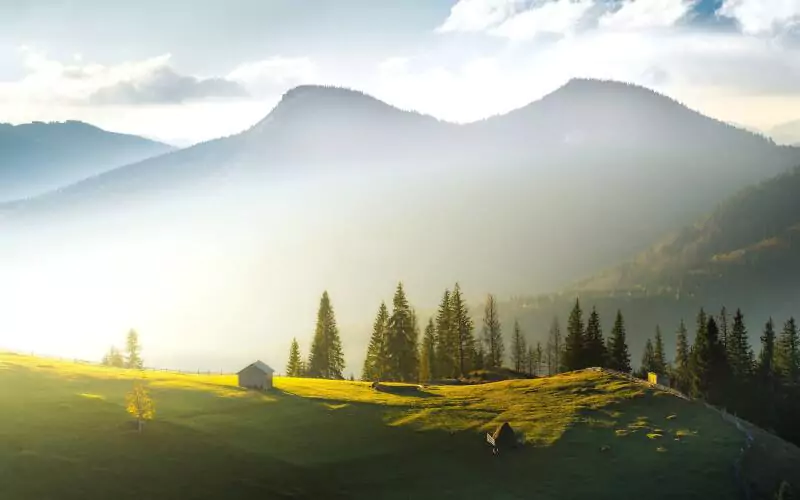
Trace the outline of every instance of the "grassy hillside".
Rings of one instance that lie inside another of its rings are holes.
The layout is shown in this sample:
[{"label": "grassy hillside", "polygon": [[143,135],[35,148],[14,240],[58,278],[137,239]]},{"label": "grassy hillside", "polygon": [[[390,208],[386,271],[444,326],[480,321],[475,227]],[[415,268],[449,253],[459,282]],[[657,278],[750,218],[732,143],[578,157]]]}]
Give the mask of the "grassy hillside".
[{"label": "grassy hillside", "polygon": [[[256,393],[237,389],[233,376],[180,375],[155,372],[142,373],[156,403],[157,415],[140,436],[124,410],[124,396],[139,373],[0,353],[0,499],[185,498],[447,498],[635,498],[647,491],[650,498],[733,498],[737,490],[733,467],[744,439],[739,431],[702,406],[612,375],[592,371],[576,372],[547,379],[509,381],[475,386],[429,387],[421,393],[402,385],[389,392],[374,392],[366,383],[277,378],[274,392]],[[505,420],[524,434],[524,449],[492,456],[482,434]]]}]

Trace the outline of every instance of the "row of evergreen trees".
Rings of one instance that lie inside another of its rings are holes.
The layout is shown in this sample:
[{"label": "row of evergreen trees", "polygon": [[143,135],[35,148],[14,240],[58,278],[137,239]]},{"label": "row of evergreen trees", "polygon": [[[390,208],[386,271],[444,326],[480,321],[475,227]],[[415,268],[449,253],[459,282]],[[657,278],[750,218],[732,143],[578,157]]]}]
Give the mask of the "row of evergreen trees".
[{"label": "row of evergreen trees", "polygon": [[308,361],[303,361],[300,353],[299,344],[295,338],[292,342],[286,372],[286,376],[295,377],[307,376],[315,378],[342,379],[345,366],[343,350],[333,308],[328,292],[324,291],[320,301],[315,329]]},{"label": "row of evergreen trees", "polygon": [[[391,312],[385,303],[380,304],[375,320],[362,371],[361,380],[428,381],[437,379],[462,377],[474,370],[503,368],[506,352],[496,299],[491,293],[487,298],[480,337],[476,338],[474,325],[458,283],[451,290],[445,290],[436,315],[429,319],[421,337],[416,313],[409,303],[403,285],[399,282],[394,295]],[[341,341],[329,295],[325,291],[321,299],[309,360],[303,361],[297,339],[292,340],[286,372],[287,376],[301,376],[343,379],[344,363]],[[535,375],[552,374],[561,371],[560,354],[563,350],[560,329],[555,320],[546,349],[540,343],[528,345],[518,323],[515,322],[510,351],[512,366],[517,372]]]},{"label": "row of evergreen trees", "polygon": [[693,344],[689,342],[687,329],[683,321],[678,325],[675,361],[671,366],[664,357],[660,328],[656,330],[655,346],[649,339],[642,358],[642,372],[653,371],[669,374],[671,383],[676,389],[734,412],[748,420],[773,430],[783,437],[796,443],[800,442],[800,430],[796,424],[800,417],[800,339],[795,318],[788,318],[780,332],[776,333],[774,321],[770,318],[765,324],[760,339],[761,345],[757,356],[751,347],[743,313],[738,309],[731,318],[724,306],[718,316],[709,315],[702,308],[697,315]]},{"label": "row of evergreen trees", "polygon": [[599,313],[593,308],[585,325],[580,301],[576,300],[575,304],[570,314],[567,325],[567,335],[564,340],[564,350],[559,360],[561,371],[569,371],[592,367],[604,367],[628,373],[631,371],[630,358],[626,338],[626,329],[622,313],[618,310],[610,336],[606,342],[603,336]]}]

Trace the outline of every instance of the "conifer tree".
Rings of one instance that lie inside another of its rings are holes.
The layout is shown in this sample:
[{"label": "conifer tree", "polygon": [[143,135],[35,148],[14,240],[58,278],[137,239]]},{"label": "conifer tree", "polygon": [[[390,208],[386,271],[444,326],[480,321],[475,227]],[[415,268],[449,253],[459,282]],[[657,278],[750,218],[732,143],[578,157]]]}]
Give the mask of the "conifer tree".
[{"label": "conifer tree", "polygon": [[450,303],[451,325],[453,332],[452,336],[456,345],[458,375],[463,376],[470,370],[471,356],[475,349],[475,343],[473,333],[473,323],[471,319],[465,302],[462,297],[459,284],[456,283],[453,291],[450,295]]},{"label": "conifer tree", "polygon": [[547,344],[548,374],[551,375],[559,373],[562,371],[563,346],[563,341],[559,323],[558,317],[554,317],[549,330],[549,334]]},{"label": "conifer tree", "polygon": [[389,318],[389,314],[385,302],[381,302],[377,315],[373,324],[373,330],[369,343],[362,373],[362,380],[369,381],[377,381],[382,378],[386,369],[386,343]]},{"label": "conifer tree", "polygon": [[[714,405],[720,402],[725,391],[725,384],[727,376],[724,350],[719,340],[719,333],[715,318],[706,316],[705,312],[701,309],[698,319],[698,331],[690,358],[691,390],[694,397],[701,397]],[[705,327],[701,322],[706,319]]]},{"label": "conifer tree", "polygon": [[656,326],[654,349],[653,356],[653,371],[659,374],[665,374],[667,370],[667,364],[662,335],[660,326]]},{"label": "conifer tree", "polygon": [[618,310],[613,328],[608,343],[608,356],[609,358],[608,367],[615,370],[627,373],[631,372],[630,357],[626,340],[626,333],[623,316],[620,309]]},{"label": "conifer tree", "polygon": [[419,353],[420,338],[421,338],[419,322],[417,316],[416,311],[412,306],[411,311],[412,334],[410,347],[411,351],[411,355],[410,364],[408,368],[410,375],[410,380],[417,380],[419,373],[419,366],[420,362]]},{"label": "conifer tree", "polygon": [[511,355],[512,361],[515,371],[520,372],[524,371],[527,354],[527,348],[525,339],[523,335],[518,321],[515,320],[514,331],[512,338]]},{"label": "conifer tree", "polygon": [[686,393],[690,391],[690,350],[687,335],[687,330],[683,319],[681,319],[677,334],[677,339],[675,365],[675,382],[679,391]]},{"label": "conifer tree", "polygon": [[453,338],[452,317],[450,306],[450,294],[449,290],[445,290],[435,320],[437,345],[435,350],[437,358],[436,366],[434,371],[438,373],[440,377],[458,377],[456,366],[457,352],[455,342]]},{"label": "conifer tree", "polygon": [[534,368],[532,372],[533,376],[541,376],[541,370],[543,362],[543,358],[544,354],[541,342],[537,342],[535,351],[534,352]]},{"label": "conifer tree", "polygon": [[792,316],[785,324],[777,342],[775,356],[775,369],[778,374],[785,383],[794,383],[800,381],[800,340],[798,337],[798,329],[794,318]]},{"label": "conifer tree", "polygon": [[472,359],[471,364],[472,370],[482,370],[488,367],[488,354],[484,348],[481,342],[476,342],[476,346],[472,354]]},{"label": "conifer tree", "polygon": [[734,318],[733,326],[727,337],[726,352],[727,362],[733,376],[736,379],[740,382],[747,380],[752,374],[754,366],[754,358],[752,350],[750,346],[747,332],[741,310],[737,309]]},{"label": "conifer tree", "polygon": [[639,378],[647,378],[649,372],[655,371],[655,350],[653,346],[652,340],[648,338],[644,349],[641,363],[639,371]]},{"label": "conifer tree", "polygon": [[430,318],[425,330],[423,339],[421,344],[420,361],[420,382],[424,383],[436,379],[438,375],[435,370],[436,366],[436,352],[435,354],[436,342],[435,335],[436,333],[433,318]]},{"label": "conifer tree", "polygon": [[393,310],[388,322],[386,346],[386,378],[397,381],[414,381],[418,375],[416,359],[417,353],[415,315],[410,307],[401,282],[399,282],[393,300]]},{"label": "conifer tree", "polygon": [[584,329],[582,315],[582,311],[580,307],[579,299],[576,299],[575,306],[570,314],[567,329],[567,335],[564,342],[565,346],[563,356],[563,368],[567,371],[578,370],[586,367],[585,363],[584,348],[585,344],[584,337]]},{"label": "conifer tree", "polygon": [[132,369],[142,369],[143,365],[143,360],[141,356],[141,346],[139,342],[138,334],[135,330],[131,329],[127,335],[126,344],[126,352],[125,367]]},{"label": "conifer tree", "polygon": [[317,317],[317,321],[307,367],[307,375],[314,378],[343,379],[344,359],[338,328],[336,324],[335,315],[328,293],[324,291],[320,301]]},{"label": "conifer tree", "polygon": [[536,376],[535,361],[536,357],[536,353],[533,345],[528,345],[528,352],[526,353],[525,366],[525,370],[528,374],[532,376]]},{"label": "conifer tree", "polygon": [[490,369],[501,368],[504,354],[504,346],[496,300],[494,296],[489,293],[485,307],[483,323],[483,342],[485,346],[486,354],[486,368]]},{"label": "conifer tree", "polygon": [[760,379],[764,382],[771,386],[776,377],[776,370],[774,365],[775,355],[775,341],[776,337],[773,320],[770,317],[765,325],[763,333],[761,337],[761,351],[760,351],[757,371]]},{"label": "conifer tree", "polygon": [[297,342],[296,338],[293,338],[290,348],[289,359],[287,364],[286,373],[286,377],[301,377],[301,365],[302,361],[298,342]]},{"label": "conifer tree", "polygon": [[108,366],[122,368],[125,366],[125,361],[123,356],[121,352],[116,347],[112,346],[102,360],[102,364]]},{"label": "conifer tree", "polygon": [[722,346],[726,353],[728,352],[729,340],[731,332],[729,326],[729,316],[727,310],[724,305],[721,309],[718,321],[719,332],[720,338],[720,342]]},{"label": "conifer tree", "polygon": [[599,315],[594,306],[587,322],[584,336],[583,357],[583,361],[584,367],[604,367],[606,363],[606,347],[604,343],[603,338]]}]

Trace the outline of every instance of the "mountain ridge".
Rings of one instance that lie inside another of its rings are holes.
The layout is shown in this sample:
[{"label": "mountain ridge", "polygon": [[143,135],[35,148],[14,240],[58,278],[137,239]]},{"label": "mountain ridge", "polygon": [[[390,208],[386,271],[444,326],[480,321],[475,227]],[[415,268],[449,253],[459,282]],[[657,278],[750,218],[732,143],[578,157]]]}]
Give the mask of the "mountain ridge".
[{"label": "mountain ridge", "polygon": [[61,122],[35,122],[16,125],[0,123],[0,152],[4,153],[0,167],[0,200],[6,200],[35,197],[77,183],[82,179],[175,150],[171,146],[134,135],[111,132],[81,121],[69,120]]}]

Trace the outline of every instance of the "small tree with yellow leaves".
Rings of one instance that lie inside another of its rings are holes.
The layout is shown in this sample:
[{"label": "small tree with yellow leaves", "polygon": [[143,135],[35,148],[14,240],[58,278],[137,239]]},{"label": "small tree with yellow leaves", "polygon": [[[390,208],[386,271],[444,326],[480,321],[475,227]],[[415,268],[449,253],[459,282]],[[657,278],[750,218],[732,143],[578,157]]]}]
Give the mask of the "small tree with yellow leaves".
[{"label": "small tree with yellow leaves", "polygon": [[138,432],[142,432],[143,423],[148,420],[153,420],[155,413],[155,409],[154,402],[145,388],[141,383],[136,383],[132,391],[127,394],[126,399],[126,410],[137,420]]}]

